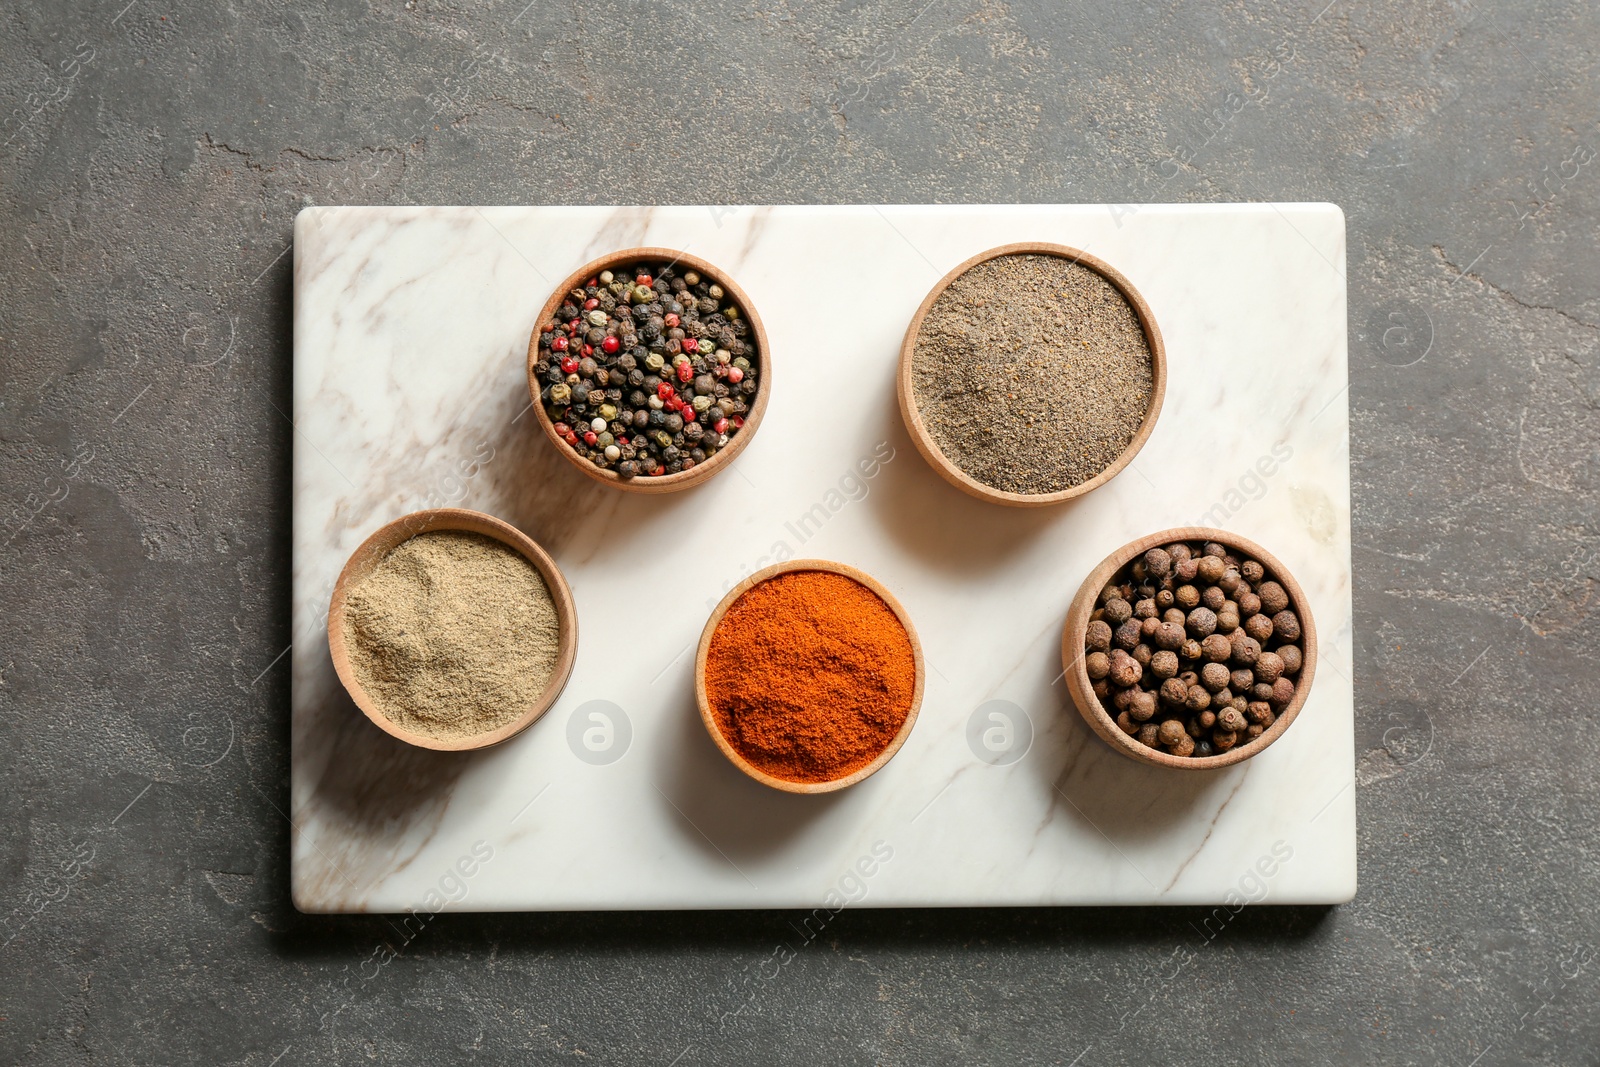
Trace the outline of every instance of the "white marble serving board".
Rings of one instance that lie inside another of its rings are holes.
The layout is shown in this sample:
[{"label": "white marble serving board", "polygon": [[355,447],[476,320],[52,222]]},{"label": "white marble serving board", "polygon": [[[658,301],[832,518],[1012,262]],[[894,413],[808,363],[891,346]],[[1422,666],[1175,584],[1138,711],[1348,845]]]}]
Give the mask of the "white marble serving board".
[{"label": "white marble serving board", "polygon": [[[293,900],[305,911],[504,910],[1282,902],[1341,903],[1356,889],[1344,216],[1331,204],[1153,206],[310,208],[295,224],[292,839]],[[907,322],[932,284],[972,253],[1020,239],[1067,243],[1112,263],[1147,297],[1165,338],[1171,371],[1164,412],[1131,468],[1082,500],[1044,510],[1005,509],[970,499],[940,480],[911,447],[894,402],[895,359]],[[1082,724],[1058,675],[1061,619],[1083,576],[1113,548],[1147,531],[1200,522],[1240,532],[1275,552],[1306,587],[1319,626],[1323,654],[1311,697],[1293,728],[1263,755],[1220,773],[1179,773],[1143,767],[1113,752]],[[366,723],[335,680],[323,631],[331,584],[347,556],[370,531],[401,514],[444,503],[479,509],[511,521],[549,549],[571,582],[581,622],[576,668],[562,698],[540,722],[498,749],[456,756],[406,748]],[[659,497],[614,492],[585,478],[555,454],[528,413],[523,358],[537,308],[569,271],[606,251],[643,244],[679,248],[719,264],[744,286],[766,324],[774,367],[766,421],[732,467],[699,489]],[[712,605],[747,572],[783,557],[832,558],[867,570],[897,594],[919,629],[930,673],[920,720],[896,759],[862,785],[820,798],[776,793],[740,775],[704,735],[692,692],[693,648]]]}]

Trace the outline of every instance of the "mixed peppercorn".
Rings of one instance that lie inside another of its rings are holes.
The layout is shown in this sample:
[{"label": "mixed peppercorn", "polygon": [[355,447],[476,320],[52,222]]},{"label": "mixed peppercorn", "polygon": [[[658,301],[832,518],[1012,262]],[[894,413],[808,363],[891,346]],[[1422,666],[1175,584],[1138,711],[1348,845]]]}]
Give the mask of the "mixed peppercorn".
[{"label": "mixed peppercorn", "polygon": [[680,271],[670,263],[641,263],[625,270],[605,271],[567,294],[552,320],[541,324],[534,370],[541,387],[540,398],[558,436],[581,457],[624,478],[676,474],[701,464],[727,445],[743,425],[759,389],[757,350],[748,320],[722,287],[691,270]]},{"label": "mixed peppercorn", "polygon": [[1152,549],[1123,568],[1104,589],[1086,630],[1085,665],[1094,691],[1119,728],[1148,747],[1182,757],[1215,756],[1260,737],[1293,699],[1304,660],[1301,623],[1284,588],[1256,560],[1242,559],[1220,543],[1178,543]]}]

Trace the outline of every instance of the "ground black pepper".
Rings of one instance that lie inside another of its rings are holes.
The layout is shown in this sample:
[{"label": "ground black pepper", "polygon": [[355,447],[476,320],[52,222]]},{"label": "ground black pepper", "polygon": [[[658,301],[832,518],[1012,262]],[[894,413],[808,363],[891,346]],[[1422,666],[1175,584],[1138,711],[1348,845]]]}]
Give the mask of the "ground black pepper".
[{"label": "ground black pepper", "polygon": [[[943,456],[975,480],[1001,490],[1024,494],[1045,494],[1066,490],[1093,478],[1116,460],[1132,441],[1148,409],[1153,387],[1153,357],[1135,312],[1119,291],[1097,272],[1057,255],[1011,254],[983,261],[956,278],[936,299],[921,324],[912,357],[913,396],[927,430]],[[1161,572],[1148,574],[1159,582],[1170,576],[1171,556],[1161,550]]]}]

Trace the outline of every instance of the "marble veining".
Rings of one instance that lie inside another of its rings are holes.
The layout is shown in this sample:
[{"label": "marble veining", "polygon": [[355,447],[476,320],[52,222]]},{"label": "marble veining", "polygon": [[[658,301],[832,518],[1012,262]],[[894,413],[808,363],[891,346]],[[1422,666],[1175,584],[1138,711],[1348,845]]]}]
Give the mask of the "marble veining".
[{"label": "marble veining", "polygon": [[[1184,206],[309,208],[296,220],[291,810],[293,899],[306,911],[507,910],[1347,901],[1356,888],[1344,216],[1330,204]],[[1115,265],[1149,300],[1167,343],[1170,376],[1163,417],[1135,463],[1105,487],[1059,508],[999,509],[959,494],[922,463],[900,425],[892,384],[899,342],[914,309],[943,272],[979,250],[1020,239],[1072,244]],[[1183,774],[1142,767],[1114,753],[1083,726],[1059,677],[1060,622],[1081,578],[1115,546],[1155,528],[1214,524],[1262,542],[1294,570],[1314,606],[1323,652],[1313,694],[1293,728],[1264,755],[1220,773]],[[450,503],[512,521],[551,550],[575,589],[581,632],[576,668],[561,701],[528,731],[497,749],[465,755],[412,751],[369,725],[336,683],[323,634],[330,588],[346,557],[371,530],[406,511]],[[775,363],[767,418],[735,465],[696,491],[651,498],[615,493],[585,479],[551,451],[529,413],[522,361],[535,313],[553,285],[588,258],[631,244],[680,248],[734,272],[765,320]],[[744,575],[779,558],[826,557],[864,568],[894,590],[918,625],[930,670],[923,712],[905,748],[874,778],[840,794],[805,798],[763,789],[728,766],[703,733],[692,695],[692,649],[712,605]],[[670,590],[650,582],[661,571],[678,576]]]}]

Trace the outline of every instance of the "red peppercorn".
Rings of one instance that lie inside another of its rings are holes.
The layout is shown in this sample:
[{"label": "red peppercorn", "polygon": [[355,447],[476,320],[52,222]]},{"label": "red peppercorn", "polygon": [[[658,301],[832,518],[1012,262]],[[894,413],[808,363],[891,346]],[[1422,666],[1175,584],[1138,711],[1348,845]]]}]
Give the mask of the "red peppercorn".
[{"label": "red peppercorn", "polygon": [[620,349],[620,342],[618,338],[614,336],[607,336],[602,342],[602,350],[607,354],[614,354]]},{"label": "red peppercorn", "polygon": [[668,313],[664,318],[665,325],[669,328],[677,328],[680,324],[680,317],[675,313]]},{"label": "red peppercorn", "polygon": [[559,362],[560,368],[564,374],[572,374],[577,372],[579,364],[577,359],[569,355],[562,358]]},{"label": "red peppercorn", "polygon": [[552,340],[551,347],[554,351],[561,352],[566,351],[569,346],[569,340],[565,337],[558,336]]},{"label": "red peppercorn", "polygon": [[723,434],[727,432],[729,423],[727,418],[723,417],[718,419],[711,428],[718,434]]},{"label": "red peppercorn", "polygon": [[675,389],[669,382],[661,382],[657,388],[657,396],[664,401],[668,400],[674,397],[676,393]]},{"label": "red peppercorn", "polygon": [[643,286],[651,286],[653,282],[652,276],[647,273],[642,273],[636,276],[636,284]]},{"label": "red peppercorn", "polygon": [[743,416],[734,416],[733,420],[734,427],[737,429],[742,429],[745,423]]},{"label": "red peppercorn", "polygon": [[598,435],[593,430],[584,432],[583,438],[586,443],[592,446],[592,445],[596,444]]},{"label": "red peppercorn", "polygon": [[740,383],[744,376],[744,371],[740,368],[736,366],[729,367],[727,377],[729,382],[736,384]]},{"label": "red peppercorn", "polygon": [[699,413],[695,411],[691,405],[685,405],[682,409],[682,415],[686,423],[698,422]]},{"label": "red peppercorn", "polygon": [[694,376],[694,371],[692,365],[688,362],[678,365],[677,372],[677,376],[680,382],[688,382],[692,380]]},{"label": "red peppercorn", "polygon": [[563,422],[556,422],[553,427],[557,435],[564,438],[570,431],[570,427]]},{"label": "red peppercorn", "polygon": [[598,307],[599,300],[594,297],[590,297],[584,302],[583,306],[584,310],[592,310]]},{"label": "red peppercorn", "polygon": [[576,333],[581,324],[581,320],[577,318],[574,318],[567,323],[566,327],[569,334]]},{"label": "red peppercorn", "polygon": [[564,439],[571,446],[575,447],[578,439],[575,433],[569,430]]},{"label": "red peppercorn", "polygon": [[593,277],[586,283],[585,287],[596,287],[599,283],[598,277]]},{"label": "red peppercorn", "polygon": [[551,333],[554,329],[554,323],[546,323],[541,326],[541,333]]},{"label": "red peppercorn", "polygon": [[684,406],[683,401],[679,398],[674,396],[665,401],[664,408],[669,411],[674,412],[680,411]]},{"label": "red peppercorn", "polygon": [[694,353],[698,351],[699,346],[699,342],[696,338],[690,337],[686,337],[681,342],[683,351],[687,353]]},{"label": "red peppercorn", "polygon": [[586,343],[582,347],[582,352],[584,356],[591,356],[593,352],[593,348],[590,344]]}]

